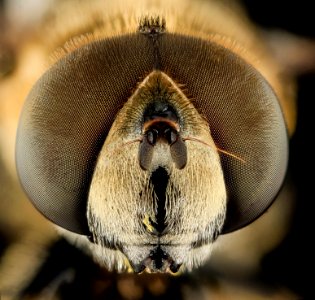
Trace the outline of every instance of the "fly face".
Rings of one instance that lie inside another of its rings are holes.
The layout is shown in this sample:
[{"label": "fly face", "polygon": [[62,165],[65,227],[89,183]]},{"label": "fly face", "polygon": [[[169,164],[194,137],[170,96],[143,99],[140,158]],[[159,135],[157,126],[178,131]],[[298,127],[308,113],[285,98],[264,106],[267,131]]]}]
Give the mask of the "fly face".
[{"label": "fly face", "polygon": [[[141,84],[119,113],[111,129],[98,158],[90,189],[88,203],[88,213],[89,227],[96,243],[105,247],[109,244],[126,256],[134,270],[141,271],[145,268],[152,272],[176,272],[182,264],[189,269],[203,262],[211,252],[211,243],[215,240],[223,225],[226,208],[226,192],[220,160],[207,123],[200,115],[178,86],[163,72],[153,71]],[[107,260],[104,256],[98,260]]]},{"label": "fly face", "polygon": [[[242,18],[234,16],[216,6],[216,1],[200,6],[198,1],[182,1],[176,8],[176,16],[167,13],[167,1],[162,1],[155,11],[146,0],[147,9],[141,10],[130,1],[130,12],[123,7],[103,15],[103,0],[101,10],[91,16],[100,18],[99,22],[94,22],[85,28],[92,33],[71,40],[65,53],[35,83],[26,100],[21,114],[17,133],[16,156],[18,175],[25,190],[35,207],[56,225],[76,234],[76,239],[90,247],[91,253],[102,266],[120,270],[131,268],[136,272],[176,272],[181,266],[189,270],[203,262],[207,258],[218,235],[240,229],[257,219],[271,204],[281,187],[286,171],[288,155],[288,143],[287,128],[293,128],[288,113],[291,100],[286,98],[279,79],[277,66],[264,55],[258,60],[249,53],[260,53],[261,44],[256,42],[253,33],[239,25]],[[113,19],[121,22],[121,28],[114,26]],[[233,41],[239,31],[240,45]],[[249,52],[242,48],[247,45],[256,51]],[[140,11],[142,18],[135,18]],[[246,41],[251,35],[253,42]],[[218,27],[217,19],[223,24]]]}]

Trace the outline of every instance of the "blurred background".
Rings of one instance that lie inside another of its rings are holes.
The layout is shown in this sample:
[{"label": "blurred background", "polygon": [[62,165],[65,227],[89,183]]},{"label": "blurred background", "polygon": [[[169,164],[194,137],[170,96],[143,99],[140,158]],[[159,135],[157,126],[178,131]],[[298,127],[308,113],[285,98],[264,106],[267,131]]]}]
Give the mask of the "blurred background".
[{"label": "blurred background", "polygon": [[[8,157],[4,149],[14,147],[15,138],[6,128],[5,124],[10,122],[8,111],[17,110],[11,122],[16,122],[19,111],[12,95],[28,93],[30,86],[24,79],[29,77],[29,83],[42,71],[26,70],[20,67],[26,56],[30,63],[38,48],[25,48],[24,44],[37,30],[36,26],[54,1],[27,0],[0,0],[0,135],[2,143],[0,147],[0,299],[104,299],[164,299],[168,296],[179,299],[315,299],[315,294],[312,287],[314,259],[312,241],[314,226],[312,222],[313,181],[312,170],[314,163],[311,144],[315,129],[312,105],[315,98],[315,46],[314,56],[300,64],[295,64],[293,56],[291,70],[297,77],[297,105],[298,117],[296,130],[290,142],[290,157],[288,175],[285,185],[269,213],[269,217],[263,217],[247,228],[232,235],[222,236],[210,263],[191,274],[178,277],[144,275],[136,277],[128,275],[117,275],[101,269],[82,253],[64,240],[59,238],[46,220],[37,212],[27,200],[19,186],[14,170],[13,163],[7,162]],[[300,39],[315,42],[315,23],[310,1],[289,2],[263,0],[254,1],[244,0],[242,2],[251,20],[263,29],[266,35],[279,30],[295,35],[291,38],[300,45]],[[282,59],[281,47],[277,55]],[[18,79],[11,82],[13,76]],[[20,46],[25,50],[20,53]],[[303,47],[297,50],[300,54]],[[283,48],[283,54],[288,49]]]},{"label": "blurred background", "polygon": [[[315,98],[315,70],[311,69],[297,76],[298,91],[297,104],[298,118],[296,131],[290,143],[290,151],[289,172],[296,189],[296,205],[287,235],[283,241],[274,249],[263,258],[263,273],[267,278],[286,285],[301,294],[303,299],[312,299],[315,295],[312,285],[312,279],[307,272],[312,270],[314,263],[314,248],[312,240],[314,226],[313,221],[313,201],[314,197],[312,169],[314,166],[314,157],[311,153],[307,155],[315,128],[313,120],[312,104]],[[306,1],[292,2],[279,1],[275,6],[275,1],[253,1],[245,0],[244,3],[251,18],[265,29],[282,29],[300,36],[315,39],[315,20],[314,20],[310,2]],[[308,63],[312,66],[312,60]]]}]

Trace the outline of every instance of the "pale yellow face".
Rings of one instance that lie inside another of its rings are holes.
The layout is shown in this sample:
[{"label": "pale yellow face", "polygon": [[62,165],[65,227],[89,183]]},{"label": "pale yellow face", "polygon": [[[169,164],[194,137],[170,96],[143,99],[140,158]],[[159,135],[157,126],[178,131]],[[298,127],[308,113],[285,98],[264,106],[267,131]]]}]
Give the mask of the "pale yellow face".
[{"label": "pale yellow face", "polygon": [[95,259],[104,266],[121,270],[131,267],[136,273],[145,270],[152,272],[177,272],[180,267],[190,269],[202,263],[210,254],[212,244],[220,232],[225,219],[226,205],[226,190],[219,156],[215,145],[211,137],[209,126],[178,86],[164,72],[154,71],[141,82],[136,90],[117,115],[98,158],[89,193],[87,218],[94,242],[92,246]]}]

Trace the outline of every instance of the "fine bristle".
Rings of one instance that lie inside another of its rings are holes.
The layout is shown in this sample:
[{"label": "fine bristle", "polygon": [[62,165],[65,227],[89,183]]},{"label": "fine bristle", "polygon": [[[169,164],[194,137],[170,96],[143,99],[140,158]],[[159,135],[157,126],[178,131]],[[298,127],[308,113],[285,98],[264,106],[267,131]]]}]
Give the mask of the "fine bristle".
[{"label": "fine bristle", "polygon": [[165,17],[155,16],[157,17],[151,16],[152,17],[146,16],[145,16],[140,19],[138,30],[140,33],[147,34],[163,34],[166,30],[166,22],[164,18]]}]

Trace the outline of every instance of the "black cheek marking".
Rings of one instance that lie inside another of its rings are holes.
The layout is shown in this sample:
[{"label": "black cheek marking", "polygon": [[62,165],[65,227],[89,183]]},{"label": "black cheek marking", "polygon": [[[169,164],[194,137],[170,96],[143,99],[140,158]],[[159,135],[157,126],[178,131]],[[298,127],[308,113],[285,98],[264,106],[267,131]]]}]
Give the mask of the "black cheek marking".
[{"label": "black cheek marking", "polygon": [[138,155],[140,167],[144,170],[148,170],[150,167],[153,155],[154,146],[149,143],[147,138],[144,138],[139,147],[139,153]]},{"label": "black cheek marking", "polygon": [[170,271],[174,274],[176,274],[179,270],[182,264],[180,263],[178,264],[173,261],[171,261],[170,266],[169,265]]},{"label": "black cheek marking", "polygon": [[178,135],[177,139],[174,143],[170,145],[170,148],[171,156],[175,164],[178,169],[182,169],[186,166],[187,162],[187,148],[185,143],[179,135]]},{"label": "black cheek marking", "polygon": [[101,241],[96,241],[98,240],[94,238],[96,237],[90,236],[88,236],[88,238],[91,243],[100,245],[108,249],[114,250],[118,250],[123,251],[123,244],[118,241],[114,241],[116,242],[111,241],[105,236],[104,236],[99,239]]},{"label": "black cheek marking", "polygon": [[134,272],[134,273],[139,274],[143,272],[146,267],[145,264],[141,263],[136,265],[134,263],[133,265],[131,261],[129,261],[130,264]]}]

